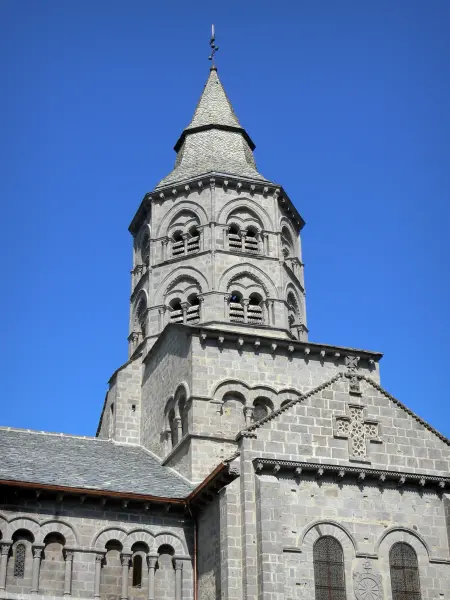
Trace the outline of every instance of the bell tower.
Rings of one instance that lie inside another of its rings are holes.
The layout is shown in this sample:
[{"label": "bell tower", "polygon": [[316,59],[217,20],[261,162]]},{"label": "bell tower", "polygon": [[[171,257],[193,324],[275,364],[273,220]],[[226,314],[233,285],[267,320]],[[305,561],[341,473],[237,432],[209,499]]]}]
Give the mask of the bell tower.
[{"label": "bell tower", "polygon": [[255,144],[240,123],[220,81],[217,69],[213,65],[191,121],[181,134],[174,148],[177,154],[174,169],[159,182],[154,191],[145,196],[130,226],[134,244],[129,339],[129,357],[148,352],[168,323],[178,323],[270,335],[276,335],[286,339],[307,340],[304,280],[299,233],[305,223],[281,186],[267,179],[258,172],[253,155]]}]

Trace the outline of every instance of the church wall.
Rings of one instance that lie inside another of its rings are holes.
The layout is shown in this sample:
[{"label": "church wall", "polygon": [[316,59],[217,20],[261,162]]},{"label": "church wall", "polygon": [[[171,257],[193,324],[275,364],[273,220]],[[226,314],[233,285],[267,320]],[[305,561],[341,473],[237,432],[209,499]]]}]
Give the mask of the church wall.
[{"label": "church wall", "polygon": [[[252,441],[252,450],[261,452],[264,456],[290,460],[304,460],[352,466],[365,465],[372,468],[391,469],[395,471],[447,476],[450,470],[450,451],[449,446],[393,402],[387,396],[365,381],[361,382],[362,396],[349,394],[348,378],[338,380],[308,398],[304,402],[296,404],[255,430],[258,439]],[[366,449],[367,455],[363,457],[354,457],[351,452],[351,446],[348,439],[344,439],[338,431],[335,419],[348,416],[348,404],[364,408],[363,418],[378,423],[379,440],[367,441]]]},{"label": "church wall", "polygon": [[105,439],[113,439],[117,442],[135,444],[139,444],[140,438],[141,389],[142,365],[139,359],[126,364],[114,374],[110,382],[110,386],[102,414],[98,437]]},{"label": "church wall", "polygon": [[354,598],[354,573],[364,572],[367,560],[373,573],[380,573],[387,600],[391,600],[389,561],[389,549],[395,542],[405,541],[414,547],[418,557],[423,600],[447,597],[443,594],[450,589],[450,567],[443,562],[450,559],[449,548],[446,533],[443,501],[435,491],[418,491],[417,487],[400,488],[391,484],[381,487],[376,484],[357,485],[303,476],[300,480],[291,475],[257,476],[256,489],[259,528],[258,535],[259,594],[267,600],[276,597],[310,599],[314,593],[314,574],[312,554],[313,543],[321,535],[330,535],[339,540],[343,548],[347,598]]},{"label": "church wall", "polygon": [[199,515],[197,520],[198,534],[198,552],[197,556],[198,564],[198,596],[199,600],[221,600],[221,576],[220,545],[221,541],[220,534],[220,500],[217,495],[208,505],[203,508]]},{"label": "church wall", "polygon": [[[71,571],[71,595],[76,598],[92,598],[94,594],[96,557],[102,559],[100,582],[100,600],[120,600],[122,580],[122,556],[130,556],[128,579],[129,577],[128,600],[142,600],[148,597],[148,567],[146,561],[147,556],[153,556],[158,561],[158,548],[169,545],[172,549],[170,556],[164,555],[160,560],[165,563],[164,582],[159,581],[158,585],[175,590],[175,566],[182,566],[182,600],[191,600],[193,596],[193,574],[191,558],[193,554],[193,525],[190,519],[177,512],[172,514],[154,507],[146,510],[116,504],[102,506],[100,499],[92,501],[88,499],[83,503],[66,499],[58,503],[48,500],[31,498],[14,505],[0,505],[0,525],[2,542],[13,537],[18,530],[30,531],[33,541],[26,541],[27,547],[24,578],[14,577],[14,546],[7,564],[6,592],[0,592],[0,598],[11,598],[10,594],[20,593],[25,600],[31,592],[33,555],[34,549],[42,548],[40,565],[39,594],[63,598],[65,570],[68,553],[73,553],[73,563]],[[142,588],[132,588],[132,558],[137,550],[144,557]],[[51,540],[47,545],[46,537],[53,532],[63,536],[64,542],[63,547]],[[175,600],[175,593],[163,596],[168,600]],[[113,549],[108,551],[108,542],[113,542]]]},{"label": "church wall", "polygon": [[243,574],[243,556],[242,547],[243,543],[242,532],[241,509],[241,479],[237,479],[219,491],[220,505],[220,550],[221,582],[220,587],[223,600],[242,600],[243,594],[242,578]]},{"label": "church wall", "polygon": [[152,351],[144,365],[142,388],[141,444],[161,457],[165,456],[167,452],[163,432],[167,431],[168,427],[166,410],[169,399],[174,396],[180,384],[185,384],[190,391],[192,387],[191,350],[191,342],[190,337],[175,327],[162,338]]},{"label": "church wall", "polygon": [[[268,386],[277,391],[281,390],[292,389],[302,393],[306,392],[326,381],[345,369],[342,359],[332,361],[329,356],[322,360],[317,357],[306,358],[298,352],[293,354],[281,347],[273,353],[268,348],[264,347],[257,349],[250,343],[245,345],[241,348],[235,344],[226,341],[222,347],[218,347],[216,340],[207,340],[202,344],[198,337],[194,335],[192,349],[193,371],[193,394],[211,397],[219,384],[231,380],[245,383],[248,387]],[[366,374],[377,381],[379,377],[376,366],[371,371],[362,360],[360,372]]]}]

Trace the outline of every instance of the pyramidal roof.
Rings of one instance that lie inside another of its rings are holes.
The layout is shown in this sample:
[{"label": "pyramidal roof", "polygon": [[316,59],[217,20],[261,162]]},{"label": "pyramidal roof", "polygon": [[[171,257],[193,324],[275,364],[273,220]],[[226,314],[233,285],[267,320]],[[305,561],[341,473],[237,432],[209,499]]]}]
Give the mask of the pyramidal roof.
[{"label": "pyramidal roof", "polygon": [[191,179],[203,175],[214,173],[236,176],[247,179],[267,181],[257,170],[253,155],[255,145],[239,121],[220,81],[216,68],[212,67],[207,81],[191,121],[182,133],[174,148],[177,153],[177,157],[174,168],[171,173],[158,183],[157,188]]},{"label": "pyramidal roof", "polygon": [[217,69],[212,68],[202,94],[198,103],[190,124],[188,125],[187,130],[213,124],[234,127],[241,129],[242,128],[218,76]]}]

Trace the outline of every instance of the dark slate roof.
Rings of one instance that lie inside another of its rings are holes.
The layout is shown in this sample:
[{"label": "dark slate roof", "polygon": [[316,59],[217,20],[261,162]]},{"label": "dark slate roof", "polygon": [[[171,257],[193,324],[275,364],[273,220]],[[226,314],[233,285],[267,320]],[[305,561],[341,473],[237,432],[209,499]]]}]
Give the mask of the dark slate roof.
[{"label": "dark slate roof", "polygon": [[254,146],[246,131],[240,124],[218,76],[216,68],[212,68],[191,122],[185,129],[175,147],[177,151],[177,158],[173,171],[157,184],[156,189],[210,173],[233,175],[247,179],[261,181],[267,181],[257,170],[252,151]]},{"label": "dark slate roof", "polygon": [[171,469],[162,465],[155,456],[140,446],[119,444],[106,440],[7,428],[0,428],[0,480],[18,481],[55,486],[138,494],[167,498],[185,498],[194,488]]}]

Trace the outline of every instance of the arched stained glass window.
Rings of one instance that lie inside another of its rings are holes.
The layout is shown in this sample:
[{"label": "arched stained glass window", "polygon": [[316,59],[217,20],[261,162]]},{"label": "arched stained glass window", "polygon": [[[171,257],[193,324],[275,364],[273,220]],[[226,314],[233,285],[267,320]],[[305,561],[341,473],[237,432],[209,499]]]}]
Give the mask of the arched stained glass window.
[{"label": "arched stained glass window", "polygon": [[421,600],[420,583],[417,556],[415,551],[408,543],[399,542],[392,546],[389,557],[392,592],[392,600]]},{"label": "arched stained glass window", "polygon": [[313,552],[314,566],[315,592],[315,600],[346,600],[344,565],[343,551],[339,542],[334,538],[330,536],[323,536],[315,543]]},{"label": "arched stained glass window", "polygon": [[14,573],[14,577],[19,578],[24,578],[25,566],[26,548],[24,544],[20,543],[16,547],[15,552]]}]

